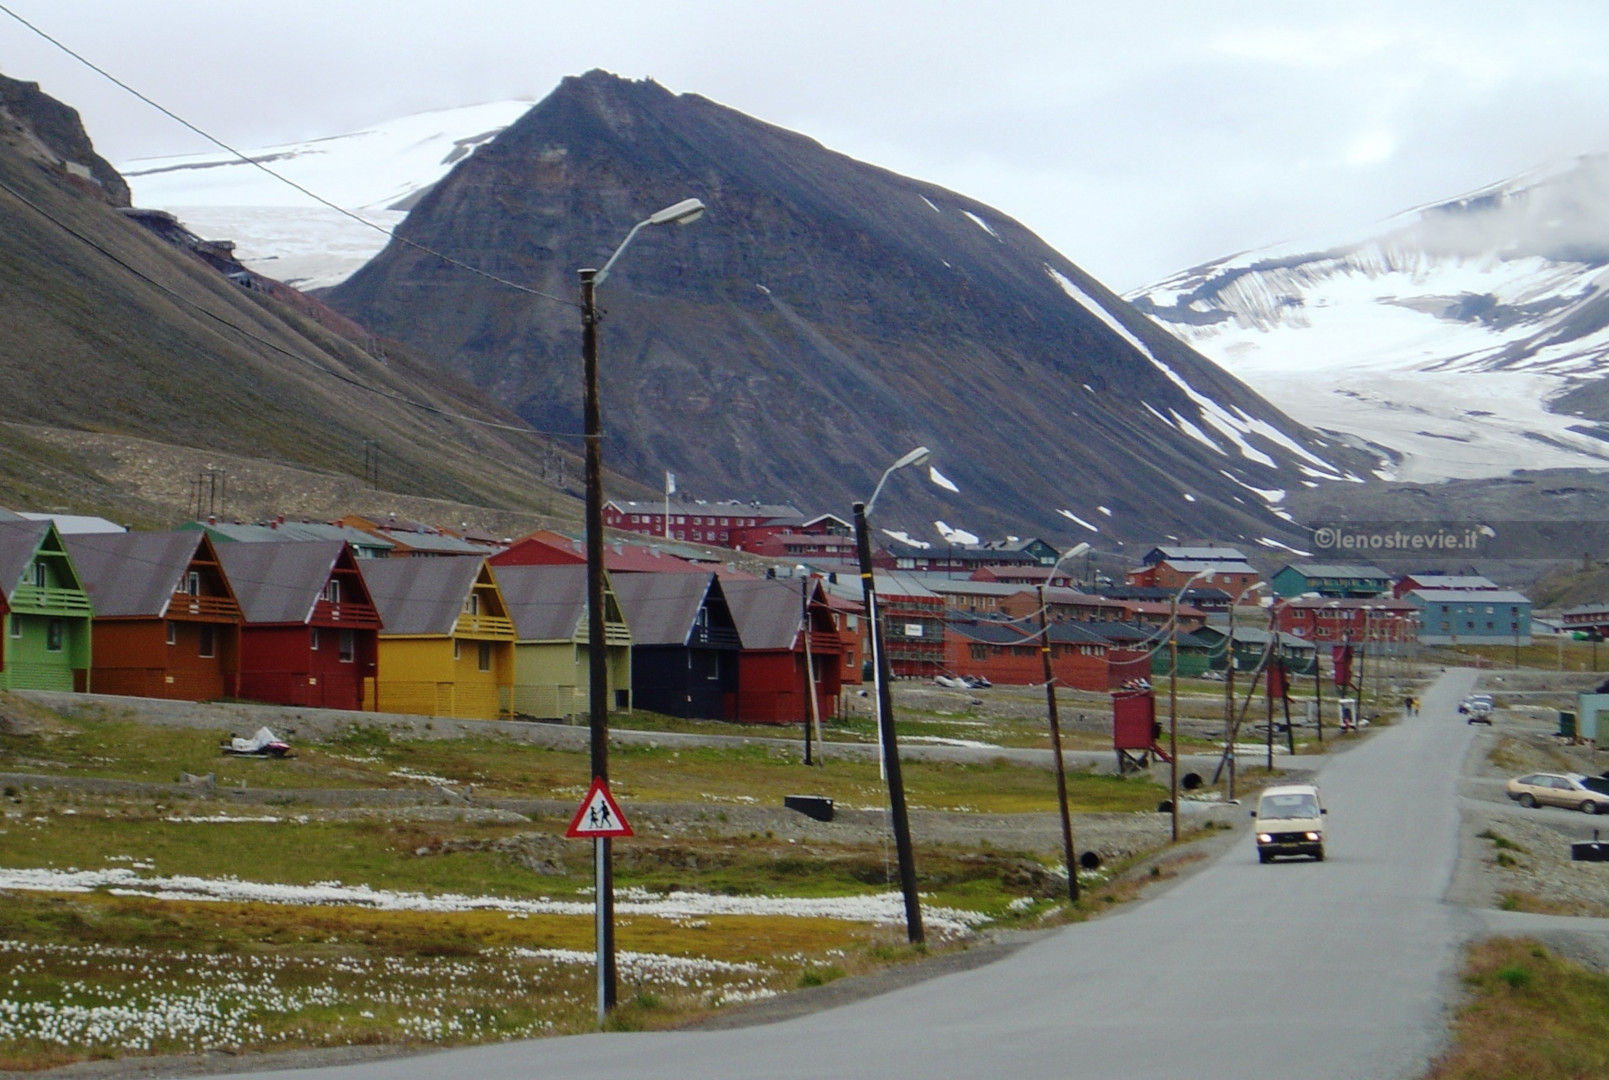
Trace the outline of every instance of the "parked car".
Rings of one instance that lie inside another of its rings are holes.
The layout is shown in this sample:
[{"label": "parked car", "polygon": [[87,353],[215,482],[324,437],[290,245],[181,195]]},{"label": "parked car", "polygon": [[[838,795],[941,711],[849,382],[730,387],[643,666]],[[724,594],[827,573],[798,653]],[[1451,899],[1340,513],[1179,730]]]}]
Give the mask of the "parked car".
[{"label": "parked car", "polygon": [[1588,777],[1577,774],[1535,773],[1509,780],[1507,787],[1508,796],[1528,808],[1540,805],[1551,805],[1574,809],[1590,814],[1609,812],[1609,781],[1601,777]]},{"label": "parked car", "polygon": [[975,689],[992,687],[992,682],[985,677],[976,675],[967,675],[962,677],[969,688]]},{"label": "parked car", "polygon": [[1491,726],[1495,705],[1491,696],[1486,694],[1473,694],[1464,698],[1459,706],[1459,712],[1466,716],[1466,723],[1484,723]]},{"label": "parked car", "polygon": [[1318,861],[1325,860],[1323,815],[1327,814],[1317,788],[1310,784],[1272,786],[1262,792],[1257,808],[1252,811],[1259,861],[1267,864],[1279,855],[1308,855]]},{"label": "parked car", "polygon": [[959,689],[969,689],[970,687],[966,680],[960,677],[944,675],[939,675],[934,677],[934,684],[941,687]]}]

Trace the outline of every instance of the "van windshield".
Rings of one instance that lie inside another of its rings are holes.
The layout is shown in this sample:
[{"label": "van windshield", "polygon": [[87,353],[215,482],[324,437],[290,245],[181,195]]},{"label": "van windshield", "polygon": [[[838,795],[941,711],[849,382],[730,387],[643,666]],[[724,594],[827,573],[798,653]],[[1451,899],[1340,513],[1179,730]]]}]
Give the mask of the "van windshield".
[{"label": "van windshield", "polygon": [[1317,800],[1313,795],[1304,793],[1286,794],[1270,795],[1263,797],[1259,805],[1258,816],[1263,819],[1281,819],[1314,818],[1320,816]]}]

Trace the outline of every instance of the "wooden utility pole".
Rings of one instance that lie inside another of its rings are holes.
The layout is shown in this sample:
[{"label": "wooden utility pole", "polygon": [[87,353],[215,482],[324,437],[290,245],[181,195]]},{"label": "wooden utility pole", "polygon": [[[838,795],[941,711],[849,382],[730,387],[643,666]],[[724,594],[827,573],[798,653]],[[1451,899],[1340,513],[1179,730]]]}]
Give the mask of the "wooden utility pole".
[{"label": "wooden utility pole", "polygon": [[1070,816],[1057,702],[1047,615],[1046,587],[1041,584],[1038,588],[1041,652],[1046,691],[1048,720],[1052,742],[1052,750],[1061,822],[1064,856],[1068,876],[1069,900],[1075,903],[1079,900],[1079,889]]}]

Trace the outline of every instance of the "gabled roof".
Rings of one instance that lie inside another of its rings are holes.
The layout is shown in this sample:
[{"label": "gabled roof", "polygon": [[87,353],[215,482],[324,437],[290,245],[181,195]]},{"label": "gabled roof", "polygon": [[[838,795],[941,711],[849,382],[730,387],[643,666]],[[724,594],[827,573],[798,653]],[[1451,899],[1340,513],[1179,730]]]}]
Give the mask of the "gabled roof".
[{"label": "gabled roof", "polygon": [[[738,632],[742,648],[756,650],[792,649],[798,640],[803,614],[801,587],[798,582],[767,579],[722,579],[722,589]],[[812,583],[809,587],[812,598],[816,598],[818,587]]]},{"label": "gabled roof", "polygon": [[123,526],[99,516],[45,513],[23,511],[18,515],[25,520],[54,522],[60,535],[99,534],[121,533],[127,531]]},{"label": "gabled roof", "polygon": [[412,635],[451,636],[468,598],[485,565],[482,558],[463,557],[434,559],[395,558],[364,560],[360,568],[383,625],[382,636]]},{"label": "gabled roof", "polygon": [[699,574],[675,573],[624,574],[614,580],[615,591],[635,646],[684,645],[691,634],[698,611],[711,591],[722,589],[713,572],[705,571]]},{"label": "gabled roof", "polygon": [[98,617],[164,616],[174,595],[180,588],[190,565],[202,544],[209,544],[205,533],[195,530],[157,533],[76,534],[63,538]]},{"label": "gabled roof", "polygon": [[1530,599],[1517,591],[1507,590],[1462,590],[1440,589],[1423,590],[1415,589],[1406,594],[1410,598],[1419,598],[1427,604],[1465,603],[1484,604],[1530,604]]},{"label": "gabled roof", "polygon": [[[587,619],[587,567],[582,564],[561,565],[519,565],[494,567],[493,574],[515,626],[517,640],[525,642],[540,641],[568,641],[585,632]],[[606,578],[606,592],[611,588]]]},{"label": "gabled roof", "polygon": [[226,543],[215,546],[220,563],[248,624],[305,624],[310,620],[321,594],[345,548],[344,542],[324,540],[269,543]]},{"label": "gabled roof", "polygon": [[1038,627],[1036,623],[1030,627],[1020,624],[989,620],[953,619],[946,622],[946,634],[975,641],[1005,646],[1030,645],[1037,639]]},{"label": "gabled roof", "polygon": [[0,588],[9,601],[17,587],[23,583],[23,576],[53,526],[48,522],[0,522]]},{"label": "gabled roof", "polygon": [[1487,577],[1480,575],[1409,574],[1404,577],[1404,581],[1411,582],[1417,591],[1440,591],[1444,590],[1467,591],[1496,591],[1501,587]]},{"label": "gabled roof", "polygon": [[[672,499],[669,512],[674,515],[720,516],[754,518],[764,523],[798,523],[803,520],[802,511],[788,504],[767,504],[732,500],[716,502],[685,502]],[[663,515],[665,511],[665,500],[631,500],[611,499],[605,504],[613,506],[622,513],[655,514]]]},{"label": "gabled roof", "polygon": [[1233,547],[1203,546],[1159,545],[1142,557],[1142,563],[1147,564],[1164,560],[1172,562],[1179,560],[1219,563],[1227,561],[1234,562],[1245,562],[1248,556]]},{"label": "gabled roof", "polygon": [[349,542],[356,548],[370,548],[389,552],[397,546],[389,540],[371,533],[346,526],[321,522],[277,521],[271,524],[251,524],[218,522],[206,523],[188,523],[181,529],[204,529],[225,540],[240,542],[276,542],[322,540],[336,540]]},{"label": "gabled roof", "polygon": [[1369,565],[1359,564],[1290,563],[1280,571],[1291,570],[1305,578],[1360,578],[1378,580],[1390,580],[1391,575],[1379,568]]}]

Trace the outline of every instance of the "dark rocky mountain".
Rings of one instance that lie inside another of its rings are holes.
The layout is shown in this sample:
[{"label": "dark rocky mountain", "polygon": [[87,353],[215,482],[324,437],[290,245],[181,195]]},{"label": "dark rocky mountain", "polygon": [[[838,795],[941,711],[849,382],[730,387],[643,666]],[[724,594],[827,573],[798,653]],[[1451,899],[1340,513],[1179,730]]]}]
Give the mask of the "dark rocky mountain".
[{"label": "dark rocky mountain", "polygon": [[[882,468],[916,444],[928,444],[959,496],[905,477],[882,496],[880,523],[931,541],[935,519],[979,533],[1095,539],[1071,514],[1116,540],[1173,536],[1294,537],[1279,492],[1366,477],[1373,460],[1306,430],[1144,317],[1018,223],[971,198],[859,162],[708,100],[597,71],[569,79],[515,124],[461,163],[412,210],[400,235],[466,263],[559,296],[577,296],[576,268],[601,266],[634,223],[683,197],[702,198],[710,212],[691,228],[644,229],[599,291],[608,465],[651,486],[668,470],[701,497],[763,498],[836,513],[869,494]],[[435,357],[541,427],[573,427],[580,422],[579,313],[573,308],[528,297],[397,242],[325,297],[336,308]]]},{"label": "dark rocky mountain", "polygon": [[[144,524],[168,524],[186,517],[184,481],[143,484],[192,451],[263,461],[296,473],[304,493],[321,478],[361,478],[367,449],[379,444],[389,491],[505,508],[551,508],[554,494],[537,480],[542,448],[529,435],[501,433],[404,404],[401,399],[424,400],[443,410],[518,423],[474,389],[403,348],[376,349],[350,321],[281,285],[240,273],[225,244],[203,243],[167,216],[130,214],[126,184],[95,152],[74,111],[29,85],[0,77],[0,387],[0,507],[86,510]],[[314,512],[297,504],[297,488],[255,491],[237,475],[230,505],[251,512]]]}]

